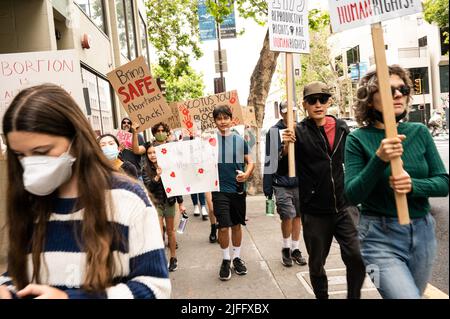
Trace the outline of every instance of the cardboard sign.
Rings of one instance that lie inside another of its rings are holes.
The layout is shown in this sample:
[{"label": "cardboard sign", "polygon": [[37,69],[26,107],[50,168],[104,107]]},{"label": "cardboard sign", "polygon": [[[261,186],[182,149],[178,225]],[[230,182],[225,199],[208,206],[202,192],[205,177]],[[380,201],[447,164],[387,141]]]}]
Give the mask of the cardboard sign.
[{"label": "cardboard sign", "polygon": [[172,116],[168,118],[167,123],[171,130],[177,129],[182,127],[182,125],[180,121],[178,109],[178,104],[177,102],[173,102],[169,104],[170,109],[171,107]]},{"label": "cardboard sign", "polygon": [[379,22],[407,15],[418,13],[422,11],[422,4],[420,0],[401,0],[395,1],[373,0],[331,0],[329,2],[330,16],[333,32],[337,32],[365,25],[373,24]]},{"label": "cardboard sign", "polygon": [[158,165],[162,168],[162,173],[161,177],[165,191],[168,197],[200,193],[214,191],[219,191],[219,185],[218,166],[217,162],[218,156],[218,145],[216,135],[205,138],[199,138],[192,140],[164,144],[156,147],[156,154]]},{"label": "cardboard sign", "polygon": [[21,53],[5,54],[0,54],[0,132],[2,132],[2,121],[4,113],[12,100],[19,91],[28,87],[45,83],[52,83],[60,86],[68,92],[74,99],[80,107],[82,111],[86,114],[85,104],[83,94],[79,59],[75,50],[60,50],[56,51],[45,51]]},{"label": "cardboard sign", "polygon": [[246,107],[242,107],[242,110],[244,118],[244,124],[251,127],[257,127],[255,111],[253,106],[248,106]]},{"label": "cardboard sign", "polygon": [[171,110],[165,99],[152,76],[145,61],[144,57],[141,56],[136,59],[112,71],[107,74],[108,79],[116,92],[122,105],[132,121],[140,124],[138,131],[140,132],[160,122],[165,122],[172,114]]},{"label": "cardboard sign", "polygon": [[116,136],[119,142],[119,143],[124,145],[126,149],[132,149],[132,138],[133,134],[129,132],[122,130],[118,130],[117,134]]},{"label": "cardboard sign", "polygon": [[274,0],[268,0],[268,7],[269,42],[271,51],[275,51],[295,53],[310,53],[309,43],[308,7],[306,0],[290,0],[286,1]]},{"label": "cardboard sign", "polygon": [[244,120],[241,105],[240,107],[237,91],[235,90],[204,97],[190,100],[178,103],[178,108],[181,125],[192,135],[196,130],[200,130],[203,132],[210,132],[215,130],[216,126],[213,117],[213,110],[218,105],[227,105],[231,108],[233,116],[232,126],[244,124]]}]

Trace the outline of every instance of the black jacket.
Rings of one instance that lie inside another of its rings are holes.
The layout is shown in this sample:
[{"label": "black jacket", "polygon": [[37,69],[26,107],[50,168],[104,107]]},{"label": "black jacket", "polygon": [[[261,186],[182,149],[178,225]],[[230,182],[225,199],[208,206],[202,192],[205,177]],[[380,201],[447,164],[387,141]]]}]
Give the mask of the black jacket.
[{"label": "black jacket", "polygon": [[144,183],[148,191],[151,195],[153,201],[156,206],[161,205],[167,204],[171,207],[177,201],[177,197],[172,197],[168,198],[165,192],[163,184],[161,178],[157,181],[153,180],[157,174],[156,170],[153,166],[149,164],[148,171],[145,166],[142,171],[142,175]]},{"label": "black jacket", "polygon": [[292,178],[288,176],[288,157],[281,157],[282,146],[279,131],[286,128],[283,120],[279,120],[266,134],[265,153],[265,160],[263,182],[263,189],[265,196],[271,198],[273,194],[273,186],[292,187],[298,186],[298,182],[296,177]]},{"label": "black jacket", "polygon": [[336,127],[334,143],[332,151],[327,147],[328,143],[323,127],[319,128],[312,119],[308,118],[297,124],[296,129],[296,141],[295,145],[296,155],[296,176],[298,176],[300,201],[300,209],[302,213],[311,214],[329,214],[336,213],[345,209],[348,205],[347,201],[344,196],[344,153],[346,137],[349,133],[349,129],[344,121],[336,119]]}]

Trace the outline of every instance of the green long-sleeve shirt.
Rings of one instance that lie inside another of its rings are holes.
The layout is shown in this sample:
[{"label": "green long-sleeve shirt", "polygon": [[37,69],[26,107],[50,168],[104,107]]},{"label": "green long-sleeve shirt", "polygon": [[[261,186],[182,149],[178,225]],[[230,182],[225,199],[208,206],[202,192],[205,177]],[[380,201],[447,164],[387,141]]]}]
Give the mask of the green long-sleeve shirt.
[{"label": "green long-sleeve shirt", "polygon": [[[397,217],[394,192],[389,185],[389,177],[391,173],[390,165],[376,156],[376,151],[385,135],[385,130],[373,127],[356,129],[347,137],[345,155],[345,191],[348,199],[354,204],[361,204],[362,213],[376,214]],[[446,197],[449,191],[449,176],[441,159],[430,133],[424,125],[417,123],[399,123],[397,133],[406,135],[406,140],[402,142],[404,151],[402,158],[404,170],[409,174],[412,180],[412,191],[407,194],[407,198],[410,218],[424,217],[430,211],[429,197]]]}]

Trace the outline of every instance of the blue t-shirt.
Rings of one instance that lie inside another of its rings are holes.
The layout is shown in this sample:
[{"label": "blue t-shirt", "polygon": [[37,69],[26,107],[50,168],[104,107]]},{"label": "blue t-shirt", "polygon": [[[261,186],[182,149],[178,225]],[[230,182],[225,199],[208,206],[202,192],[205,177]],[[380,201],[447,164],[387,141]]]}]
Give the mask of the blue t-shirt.
[{"label": "blue t-shirt", "polygon": [[220,192],[233,193],[237,193],[237,183],[236,178],[237,174],[236,170],[245,171],[245,161],[244,156],[249,154],[249,150],[248,145],[240,135],[233,133],[227,136],[222,136],[219,132],[218,134],[219,157],[218,164],[219,178],[220,188]]}]

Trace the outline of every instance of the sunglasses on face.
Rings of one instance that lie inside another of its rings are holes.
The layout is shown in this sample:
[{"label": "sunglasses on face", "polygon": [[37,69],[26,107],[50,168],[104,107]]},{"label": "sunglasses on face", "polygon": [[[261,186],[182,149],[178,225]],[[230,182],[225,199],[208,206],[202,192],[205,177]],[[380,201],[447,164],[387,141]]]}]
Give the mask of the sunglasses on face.
[{"label": "sunglasses on face", "polygon": [[307,96],[304,100],[310,105],[315,105],[318,99],[320,103],[323,104],[327,103],[328,99],[329,101],[330,96],[326,95],[316,95],[314,96]]},{"label": "sunglasses on face", "polygon": [[391,86],[391,91],[392,97],[394,97],[397,90],[404,96],[408,96],[410,93],[410,87],[406,85],[402,85],[398,87]]},{"label": "sunglasses on face", "polygon": [[127,121],[123,121],[122,124],[122,125],[126,124],[131,125],[131,122]]}]

